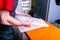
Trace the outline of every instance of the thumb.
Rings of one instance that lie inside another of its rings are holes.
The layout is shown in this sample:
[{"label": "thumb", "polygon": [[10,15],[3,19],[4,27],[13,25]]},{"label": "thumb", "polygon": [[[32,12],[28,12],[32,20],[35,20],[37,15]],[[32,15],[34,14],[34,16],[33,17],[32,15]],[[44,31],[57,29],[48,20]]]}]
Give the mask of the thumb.
[{"label": "thumb", "polygon": [[30,24],[30,22],[27,22],[23,23],[23,26],[28,27],[30,27],[31,22]]},{"label": "thumb", "polygon": [[18,20],[10,16],[8,20],[8,22],[9,22],[14,25],[17,26],[30,26],[30,22],[25,22],[25,23]]},{"label": "thumb", "polygon": [[10,16],[7,21],[14,25],[18,26],[22,26],[23,23],[20,21]]}]

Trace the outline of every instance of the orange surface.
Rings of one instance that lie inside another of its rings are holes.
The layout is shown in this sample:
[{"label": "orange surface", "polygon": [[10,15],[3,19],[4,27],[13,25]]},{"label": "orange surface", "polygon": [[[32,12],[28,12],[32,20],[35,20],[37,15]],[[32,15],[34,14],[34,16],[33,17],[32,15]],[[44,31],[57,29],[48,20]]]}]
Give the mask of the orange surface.
[{"label": "orange surface", "polygon": [[29,38],[32,40],[60,40],[60,29],[59,29],[51,24],[47,22],[46,23],[50,26],[46,28],[41,28],[34,30],[32,30],[25,33],[29,36]]}]

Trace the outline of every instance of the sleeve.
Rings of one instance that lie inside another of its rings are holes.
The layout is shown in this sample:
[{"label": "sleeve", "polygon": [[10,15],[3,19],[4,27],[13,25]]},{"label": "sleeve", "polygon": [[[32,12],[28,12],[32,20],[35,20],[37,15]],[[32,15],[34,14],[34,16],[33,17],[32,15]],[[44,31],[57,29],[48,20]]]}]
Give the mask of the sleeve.
[{"label": "sleeve", "polygon": [[0,0],[0,10],[4,9],[3,8],[3,0]]},{"label": "sleeve", "polygon": [[11,12],[13,7],[14,1],[15,0],[5,0],[6,6],[6,10]]}]

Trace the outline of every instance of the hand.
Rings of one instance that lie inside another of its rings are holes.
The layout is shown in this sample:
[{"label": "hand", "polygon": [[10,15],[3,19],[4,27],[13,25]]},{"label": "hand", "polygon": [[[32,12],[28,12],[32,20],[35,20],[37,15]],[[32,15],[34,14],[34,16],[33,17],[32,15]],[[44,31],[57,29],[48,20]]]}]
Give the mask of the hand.
[{"label": "hand", "polygon": [[20,15],[24,16],[33,17],[31,15],[27,14],[24,13],[17,10],[15,10],[16,15]]},{"label": "hand", "polygon": [[24,22],[19,21],[16,19],[10,16],[8,11],[2,11],[0,14],[0,23],[5,25],[14,26],[28,26],[29,27],[30,26],[30,22],[22,23]]}]

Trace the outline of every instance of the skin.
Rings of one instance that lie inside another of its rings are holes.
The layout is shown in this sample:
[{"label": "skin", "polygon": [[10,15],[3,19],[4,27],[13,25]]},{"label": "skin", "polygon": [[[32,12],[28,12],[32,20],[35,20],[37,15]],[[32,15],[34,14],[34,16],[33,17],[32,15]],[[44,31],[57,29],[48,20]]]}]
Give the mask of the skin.
[{"label": "skin", "polygon": [[[18,20],[14,18],[9,15],[10,13],[7,11],[2,11],[0,14],[0,24],[2,24],[12,26],[24,26],[29,27],[31,23],[31,21],[27,22],[25,22],[25,23]],[[22,15],[25,16],[32,17],[30,15],[26,14],[23,13],[16,10],[16,12],[15,10],[16,14]]]}]

